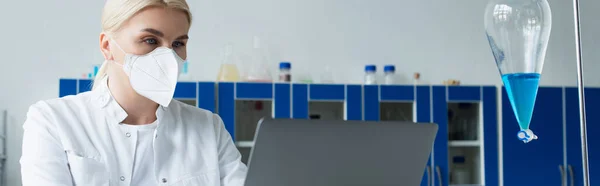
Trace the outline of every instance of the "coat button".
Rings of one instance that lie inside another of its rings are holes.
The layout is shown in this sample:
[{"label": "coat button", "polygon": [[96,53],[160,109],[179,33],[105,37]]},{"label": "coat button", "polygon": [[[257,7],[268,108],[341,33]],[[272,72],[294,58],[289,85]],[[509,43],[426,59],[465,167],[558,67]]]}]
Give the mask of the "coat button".
[{"label": "coat button", "polygon": [[162,181],[162,183],[167,183],[167,179],[165,178],[163,178]]},{"label": "coat button", "polygon": [[100,99],[100,101],[103,103],[101,104],[106,104],[106,103],[108,100],[107,96],[102,96]]},{"label": "coat button", "polygon": [[120,179],[121,181],[125,181],[125,177],[123,176],[121,176]]},{"label": "coat button", "polygon": [[126,137],[131,137],[131,135],[128,131],[126,134]]}]

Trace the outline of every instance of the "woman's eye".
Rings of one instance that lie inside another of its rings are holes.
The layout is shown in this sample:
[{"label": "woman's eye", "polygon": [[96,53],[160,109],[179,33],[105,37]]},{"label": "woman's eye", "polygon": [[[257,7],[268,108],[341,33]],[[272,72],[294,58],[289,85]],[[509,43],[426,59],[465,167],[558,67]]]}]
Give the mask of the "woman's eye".
[{"label": "woman's eye", "polygon": [[173,48],[177,48],[180,47],[185,46],[185,43],[177,41],[173,43],[172,46]]},{"label": "woman's eye", "polygon": [[144,42],[151,45],[155,45],[158,44],[158,40],[154,39],[145,39]]}]

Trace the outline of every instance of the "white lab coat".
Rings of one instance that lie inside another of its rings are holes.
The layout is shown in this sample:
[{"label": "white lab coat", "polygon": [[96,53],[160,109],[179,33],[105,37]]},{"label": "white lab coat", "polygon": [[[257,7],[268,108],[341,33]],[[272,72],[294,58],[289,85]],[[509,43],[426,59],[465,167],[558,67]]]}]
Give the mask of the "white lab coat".
[{"label": "white lab coat", "polygon": [[[112,97],[104,79],[102,86],[96,90],[74,96],[39,102],[30,107],[24,127],[23,149],[21,160],[22,182],[24,186],[71,186],[75,185],[92,186],[129,186],[132,174],[135,145],[136,133],[124,131],[117,125],[127,117],[127,114]],[[218,115],[174,100],[168,107],[159,107],[156,113],[159,122],[153,143],[155,162],[153,178],[161,185],[184,186],[243,186],[247,168],[241,161],[241,156]]]}]

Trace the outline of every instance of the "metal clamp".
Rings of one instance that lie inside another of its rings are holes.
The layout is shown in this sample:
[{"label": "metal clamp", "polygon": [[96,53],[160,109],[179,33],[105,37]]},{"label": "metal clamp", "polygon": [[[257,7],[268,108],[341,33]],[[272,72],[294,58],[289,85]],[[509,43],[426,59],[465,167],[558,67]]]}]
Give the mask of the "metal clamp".
[{"label": "metal clamp", "polygon": [[561,186],[565,186],[565,171],[563,167],[563,165],[559,165],[559,170],[561,174]]},{"label": "metal clamp", "polygon": [[568,168],[568,169],[570,177],[570,185],[573,186],[575,185],[574,172],[572,167],[569,163]]},{"label": "metal clamp", "polygon": [[517,134],[518,139],[524,142],[524,143],[528,143],[532,141],[533,140],[537,140],[538,138],[538,136],[533,133],[532,130],[528,129],[526,129],[519,131]]},{"label": "metal clamp", "polygon": [[439,186],[442,186],[442,176],[441,171],[439,166],[436,166],[436,171],[439,182]]},{"label": "metal clamp", "polygon": [[431,168],[432,170],[431,166],[428,165],[426,168],[428,169],[426,169],[427,173],[427,186],[431,186],[431,180],[432,182],[431,178],[432,174],[431,172],[432,172]]}]

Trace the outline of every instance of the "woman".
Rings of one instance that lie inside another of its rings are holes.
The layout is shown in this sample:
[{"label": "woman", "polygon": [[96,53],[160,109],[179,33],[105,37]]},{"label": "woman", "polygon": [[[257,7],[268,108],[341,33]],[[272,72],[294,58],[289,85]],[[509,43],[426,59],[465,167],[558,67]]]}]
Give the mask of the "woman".
[{"label": "woman", "polygon": [[156,185],[223,185],[230,186],[243,184],[247,169],[241,161],[241,155],[234,145],[219,116],[198,108],[186,105],[172,99],[179,72],[186,56],[186,47],[191,20],[191,16],[187,3],[183,0],[108,0],[104,8],[102,19],[103,31],[100,35],[100,48],[106,60],[99,72],[92,91],[74,96],[39,102],[30,107],[24,127],[23,151],[21,159],[23,186],[81,185],[90,186],[123,185],[149,186]]}]

